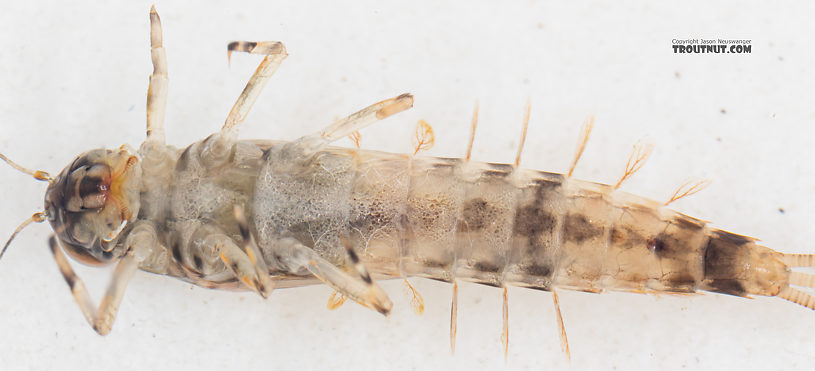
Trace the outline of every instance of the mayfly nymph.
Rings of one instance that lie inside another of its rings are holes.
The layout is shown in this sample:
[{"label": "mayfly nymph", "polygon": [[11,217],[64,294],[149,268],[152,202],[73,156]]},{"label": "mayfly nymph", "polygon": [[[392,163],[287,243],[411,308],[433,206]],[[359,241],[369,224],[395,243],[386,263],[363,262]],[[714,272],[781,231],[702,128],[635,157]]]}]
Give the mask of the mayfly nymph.
[{"label": "mayfly nymph", "polygon": [[[570,175],[520,169],[520,148],[514,164],[479,163],[465,159],[435,158],[331,147],[331,143],[412,106],[413,96],[405,94],[376,103],[311,134],[291,142],[237,140],[237,125],[244,119],[270,77],[287,55],[281,42],[233,42],[227,50],[262,55],[264,59],[231,110],[221,131],[180,150],[165,144],[163,126],[168,76],[159,18],[154,9],[150,11],[153,71],[147,98],[147,138],[137,151],[124,146],[115,150],[96,149],[82,154],[55,176],[23,168],[2,157],[13,166],[49,183],[43,211],[33,215],[14,232],[12,238],[27,224],[48,220],[55,232],[50,241],[55,260],[88,322],[101,334],[109,333],[128,282],[137,269],[178,278],[203,287],[253,291],[266,298],[273,289],[323,283],[337,291],[332,305],[339,305],[346,297],[387,315],[393,304],[375,281],[390,278],[424,277],[453,283],[451,341],[454,345],[457,281],[469,281],[498,287],[517,286],[552,291],[564,289],[598,292],[605,290],[692,293],[700,290],[742,296],[757,295],[776,296],[815,309],[815,299],[792,286],[815,287],[815,278],[790,268],[815,266],[815,255],[783,254],[758,245],[754,239],[709,227],[705,222],[668,209],[664,204],[617,190],[622,182],[638,169],[648,152],[634,154],[625,174],[615,186],[579,181]],[[95,306],[65,255],[90,266],[116,264],[115,275],[100,304]],[[431,141],[429,127],[422,123],[416,153]],[[699,189],[692,185],[676,194],[669,202]],[[571,166],[573,170],[582,151],[582,144]],[[588,139],[589,124],[580,143]]]}]

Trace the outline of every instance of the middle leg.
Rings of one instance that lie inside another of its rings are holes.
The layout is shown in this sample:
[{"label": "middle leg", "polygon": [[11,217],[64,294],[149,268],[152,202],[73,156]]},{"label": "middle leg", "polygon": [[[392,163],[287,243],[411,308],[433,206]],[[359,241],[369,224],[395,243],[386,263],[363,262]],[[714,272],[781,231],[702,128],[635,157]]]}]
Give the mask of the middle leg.
[{"label": "middle leg", "polygon": [[271,41],[263,42],[250,42],[242,41],[240,42],[231,42],[228,46],[228,58],[231,59],[231,52],[236,51],[264,55],[264,59],[257,68],[244,89],[233,106],[222,128],[222,132],[228,132],[243,121],[262,91],[269,78],[273,75],[282,62],[287,56],[286,47],[280,42],[275,42]]}]

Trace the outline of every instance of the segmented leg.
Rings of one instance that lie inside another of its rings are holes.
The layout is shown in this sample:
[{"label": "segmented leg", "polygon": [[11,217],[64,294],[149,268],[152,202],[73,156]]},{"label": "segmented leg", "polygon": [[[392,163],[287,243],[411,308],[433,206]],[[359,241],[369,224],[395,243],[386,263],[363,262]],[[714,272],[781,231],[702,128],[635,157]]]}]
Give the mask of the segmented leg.
[{"label": "segmented leg", "polygon": [[378,120],[382,120],[390,116],[408,109],[413,106],[413,95],[406,93],[393,98],[384,100],[367,107],[336,122],[321,131],[321,136],[331,141],[334,141],[363,128]]},{"label": "segmented leg", "polygon": [[525,110],[523,121],[522,131],[518,148],[517,153],[515,159],[514,166],[517,167],[520,165],[521,156],[524,148],[529,122],[531,110],[531,102],[528,98]]},{"label": "segmented leg", "polygon": [[[265,263],[260,264],[254,264],[263,260],[262,256],[253,254],[251,247],[244,250],[239,247],[230,236],[222,234],[212,234],[203,239],[201,249],[215,251],[224,263],[236,276],[241,281],[249,288],[265,298],[269,295],[273,287],[268,271],[258,269],[259,265],[265,266]],[[248,243],[245,239],[243,245],[252,245],[250,239]]]},{"label": "segmented leg", "polygon": [[568,177],[571,177],[575,169],[578,162],[582,155],[593,128],[594,122],[594,117],[592,116],[585,122],[581,128],[581,134],[578,141],[577,151],[576,152],[573,161],[567,174]]},{"label": "segmented leg", "polygon": [[[269,276],[269,269],[250,232],[248,223],[243,208],[239,206],[235,206],[234,213],[241,235],[243,242],[241,248],[241,256],[245,255],[250,261],[258,283],[251,287],[263,297],[266,298],[273,289],[273,284]],[[249,269],[242,271],[243,277],[247,277],[246,273],[248,273]],[[225,257],[222,253],[221,258],[226,263]]]},{"label": "segmented leg", "polygon": [[384,100],[369,106],[342,119],[336,121],[316,134],[309,135],[302,137],[286,146],[286,151],[296,151],[289,156],[295,156],[307,160],[310,156],[328,146],[330,143],[352,134],[373,123],[405,110],[411,108],[413,104],[413,95],[406,93],[396,97]]},{"label": "segmented leg", "polygon": [[559,299],[557,294],[554,289],[552,290],[554,307],[555,307],[558,324],[560,339],[562,351],[564,352],[569,360],[571,359],[567,336],[565,329],[560,307],[559,303]]},{"label": "segmented leg", "polygon": [[[342,270],[323,258],[310,248],[291,238],[284,238],[276,241],[274,248],[276,253],[280,258],[280,263],[285,266],[288,271],[295,272],[305,269],[319,279],[342,294],[366,307],[376,310],[385,315],[389,314],[392,304],[386,293],[367,275],[352,276]],[[349,256],[353,262],[355,254]]]},{"label": "segmented leg", "polygon": [[227,46],[229,60],[233,51],[245,52],[253,54],[265,55],[264,59],[257,68],[244,89],[233,106],[222,128],[223,132],[229,131],[243,121],[263,89],[268,80],[275,72],[287,55],[285,46],[280,42],[250,42],[243,41],[239,42],[232,42]]},{"label": "segmented leg", "polygon": [[150,11],[150,29],[151,55],[153,71],[149,79],[149,85],[147,99],[147,127],[146,129],[148,141],[155,142],[156,144],[163,145],[165,141],[164,126],[164,121],[168,88],[168,70],[165,50],[162,43],[162,31],[160,18],[153,5]]},{"label": "segmented leg", "polygon": [[50,249],[60,270],[83,314],[88,322],[98,334],[105,335],[109,333],[116,316],[127,285],[141,262],[149,255],[152,248],[157,245],[155,230],[144,225],[134,227],[126,242],[128,249],[124,256],[119,259],[111,281],[98,307],[95,306],[81,278],[77,276],[63,252],[58,243],[56,237],[52,235],[49,240]]},{"label": "segmented leg", "polygon": [[623,183],[641,169],[646,162],[653,150],[653,146],[650,144],[637,143],[627,161],[625,168],[624,173],[615,185],[613,189],[618,189]]},{"label": "segmented leg", "polygon": [[468,162],[470,159],[474,140],[478,121],[479,108],[478,101],[476,101],[474,106],[472,119],[471,122],[471,128],[469,140],[466,152],[465,158]]}]

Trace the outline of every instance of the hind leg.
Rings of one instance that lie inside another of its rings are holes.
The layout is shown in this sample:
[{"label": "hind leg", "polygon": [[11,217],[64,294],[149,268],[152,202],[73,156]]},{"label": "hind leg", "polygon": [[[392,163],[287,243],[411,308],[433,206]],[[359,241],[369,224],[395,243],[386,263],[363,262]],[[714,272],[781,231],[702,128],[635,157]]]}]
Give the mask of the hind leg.
[{"label": "hind leg", "polygon": [[385,315],[389,314],[392,307],[392,303],[386,294],[370,277],[351,248],[346,246],[351,261],[358,274],[354,276],[341,269],[322,257],[312,249],[291,238],[282,238],[274,241],[274,253],[278,258],[277,263],[290,273],[295,274],[306,271],[322,281],[344,296],[353,300],[364,306],[377,311]]},{"label": "hind leg", "polygon": [[390,116],[413,107],[413,95],[406,93],[396,97],[380,101],[337,121],[326,127],[318,133],[305,136],[285,145],[281,149],[286,157],[307,161],[312,155],[325,148],[331,143],[347,136],[377,121],[382,120]]}]

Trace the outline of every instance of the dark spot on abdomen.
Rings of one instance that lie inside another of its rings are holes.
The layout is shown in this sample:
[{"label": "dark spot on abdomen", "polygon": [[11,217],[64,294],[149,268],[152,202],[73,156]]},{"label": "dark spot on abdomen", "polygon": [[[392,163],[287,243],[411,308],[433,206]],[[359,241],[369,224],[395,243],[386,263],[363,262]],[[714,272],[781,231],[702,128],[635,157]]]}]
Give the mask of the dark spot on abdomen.
[{"label": "dark spot on abdomen", "polygon": [[517,210],[513,228],[513,233],[518,235],[532,238],[540,234],[551,233],[556,224],[556,218],[544,208],[543,204],[534,204],[521,207]]},{"label": "dark spot on abdomen", "polygon": [[501,269],[501,267],[496,264],[489,262],[479,261],[474,264],[473,268],[481,272],[492,273],[498,273]]},{"label": "dark spot on abdomen", "polygon": [[598,227],[592,224],[584,215],[578,214],[569,214],[565,217],[564,226],[564,240],[580,243],[588,239],[602,235],[604,230],[602,227]]},{"label": "dark spot on abdomen", "polygon": [[459,226],[465,231],[477,231],[482,229],[490,222],[490,218],[495,216],[494,208],[487,201],[482,198],[476,198],[467,201],[463,207],[462,216],[464,224]]},{"label": "dark spot on abdomen", "polygon": [[711,232],[705,253],[703,290],[745,297],[746,293],[743,283],[737,278],[743,276],[744,272],[749,269],[750,247],[752,241],[747,237],[719,230]]},{"label": "dark spot on abdomen", "polygon": [[743,285],[739,280],[731,279],[719,279],[717,280],[711,280],[707,282],[705,289],[708,291],[718,292],[719,293],[743,297],[746,296],[746,291]]},{"label": "dark spot on abdomen", "polygon": [[654,238],[650,239],[647,241],[647,245],[648,249],[654,253],[659,256],[665,249],[666,247],[665,243],[661,237],[661,235]]},{"label": "dark spot on abdomen", "polygon": [[524,268],[524,271],[528,274],[533,276],[544,277],[549,277],[553,272],[553,267],[550,265],[537,264],[533,264]]}]

